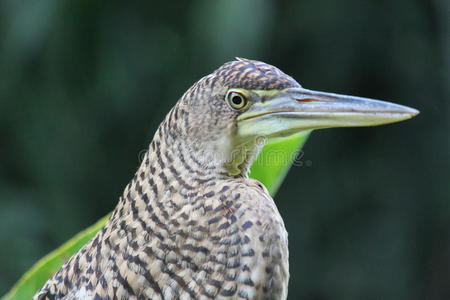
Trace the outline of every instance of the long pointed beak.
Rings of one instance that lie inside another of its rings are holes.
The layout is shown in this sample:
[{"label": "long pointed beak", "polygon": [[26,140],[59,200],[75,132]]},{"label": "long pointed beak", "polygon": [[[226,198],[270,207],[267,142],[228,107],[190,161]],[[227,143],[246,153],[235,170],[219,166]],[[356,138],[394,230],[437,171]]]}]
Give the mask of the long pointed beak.
[{"label": "long pointed beak", "polygon": [[256,102],[245,112],[238,117],[238,132],[239,136],[260,135],[271,137],[277,137],[290,135],[301,131],[325,128],[342,127],[374,126],[396,122],[412,118],[420,112],[416,109],[380,100],[315,91],[301,88],[291,88],[279,92],[270,96],[266,95],[261,97],[261,101]]}]

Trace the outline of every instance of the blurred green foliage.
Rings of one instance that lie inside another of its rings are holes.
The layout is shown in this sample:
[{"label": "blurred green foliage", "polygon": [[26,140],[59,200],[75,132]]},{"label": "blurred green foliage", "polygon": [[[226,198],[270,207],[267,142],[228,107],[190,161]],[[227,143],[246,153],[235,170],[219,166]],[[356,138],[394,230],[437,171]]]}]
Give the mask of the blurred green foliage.
[{"label": "blurred green foliage", "polygon": [[93,238],[98,231],[102,229],[109,218],[111,214],[108,214],[92,225],[85,229],[45,256],[29,269],[11,289],[8,293],[1,298],[1,300],[13,300],[30,299],[38,292],[48,279],[52,277],[56,271],[91,239]]},{"label": "blurred green foliage", "polygon": [[412,121],[376,128],[335,129],[315,132],[303,151],[303,167],[294,167],[275,198],[290,235],[291,277],[289,299],[406,299],[450,299],[450,141],[449,136],[450,54],[450,4],[444,0],[399,0],[339,1],[325,0],[279,1],[235,0],[172,2],[154,2],[39,0],[0,0],[0,229],[0,294],[6,292],[25,270],[41,257],[79,231],[110,211],[139,163],[139,153],[146,148],[156,127],[173,104],[194,81],[235,56],[259,59],[278,66],[308,88],[384,99],[418,108],[422,113]]}]

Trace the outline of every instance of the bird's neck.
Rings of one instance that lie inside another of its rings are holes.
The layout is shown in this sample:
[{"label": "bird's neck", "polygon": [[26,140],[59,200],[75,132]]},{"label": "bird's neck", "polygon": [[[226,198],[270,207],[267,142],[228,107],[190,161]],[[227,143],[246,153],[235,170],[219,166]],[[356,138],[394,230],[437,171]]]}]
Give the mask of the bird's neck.
[{"label": "bird's neck", "polygon": [[[200,193],[212,186],[235,179],[245,177],[252,162],[261,147],[261,143],[249,143],[236,146],[230,146],[232,155],[214,153],[206,146],[199,149],[199,145],[190,143],[169,132],[169,125],[164,121],[157,131],[143,159],[139,168],[132,179],[126,187],[118,205],[114,211],[112,218],[114,220],[131,212],[138,215],[153,210],[149,207],[156,205],[168,206],[164,208],[168,214],[172,214],[185,205],[189,205],[192,200]],[[229,156],[225,161],[222,155]]]},{"label": "bird's neck", "polygon": [[247,177],[248,172],[251,165],[264,144],[264,140],[256,139],[253,141],[239,144],[234,141],[225,138],[216,140],[209,143],[194,143],[190,140],[181,138],[172,132],[169,124],[166,119],[160,126],[157,131],[142,162],[140,167],[136,173],[135,178],[144,180],[144,177],[150,184],[151,190],[161,193],[168,190],[173,191],[193,188],[212,180],[228,179],[239,177]]},{"label": "bird's neck", "polygon": [[132,186],[134,181],[140,181],[145,182],[144,185],[148,184],[149,188],[145,189],[150,191],[152,197],[157,198],[164,194],[169,192],[188,193],[188,191],[198,189],[199,186],[208,182],[228,178],[227,170],[221,162],[222,157],[220,153],[212,153],[210,150],[195,143],[189,143],[188,139],[180,138],[180,135],[173,131],[173,128],[166,119],[161,124],[155,134],[143,159],[139,168],[130,184]]}]

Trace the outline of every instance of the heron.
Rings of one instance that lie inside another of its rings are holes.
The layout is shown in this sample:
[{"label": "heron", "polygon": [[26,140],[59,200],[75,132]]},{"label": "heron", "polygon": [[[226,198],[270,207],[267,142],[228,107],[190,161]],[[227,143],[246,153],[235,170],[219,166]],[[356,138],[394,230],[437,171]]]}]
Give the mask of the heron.
[{"label": "heron", "polygon": [[334,127],[374,126],[406,120],[418,114],[416,109],[380,100],[315,91],[304,88],[293,78],[272,65],[254,60],[239,58],[224,64],[189,88],[169,112],[156,131],[140,166],[126,187],[105,227],[61,267],[45,284],[33,299],[287,299],[289,275],[288,235],[282,218],[273,200],[261,183],[248,177],[249,168],[263,146],[263,141],[290,136],[301,132]]}]

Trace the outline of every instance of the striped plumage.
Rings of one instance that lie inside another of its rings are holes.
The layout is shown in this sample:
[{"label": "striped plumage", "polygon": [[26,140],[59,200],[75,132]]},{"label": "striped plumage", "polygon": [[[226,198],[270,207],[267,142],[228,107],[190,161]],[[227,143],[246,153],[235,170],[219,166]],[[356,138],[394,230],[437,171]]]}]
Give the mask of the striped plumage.
[{"label": "striped plumage", "polygon": [[247,177],[248,168],[258,149],[244,153],[244,159],[238,164],[239,174],[230,175],[227,164],[235,151],[233,137],[236,131],[236,119],[238,112],[230,109],[224,99],[225,94],[229,88],[243,88],[251,90],[273,90],[299,86],[297,82],[276,68],[265,63],[243,59],[239,59],[225,64],[214,72],[203,78],[188,90],[169,113],[159,127],[139,168],[125,190],[107,225],[85,246],[64,265],[44,286],[34,299],[286,299],[289,276],[287,234],[283,222],[271,197],[260,183]]}]

